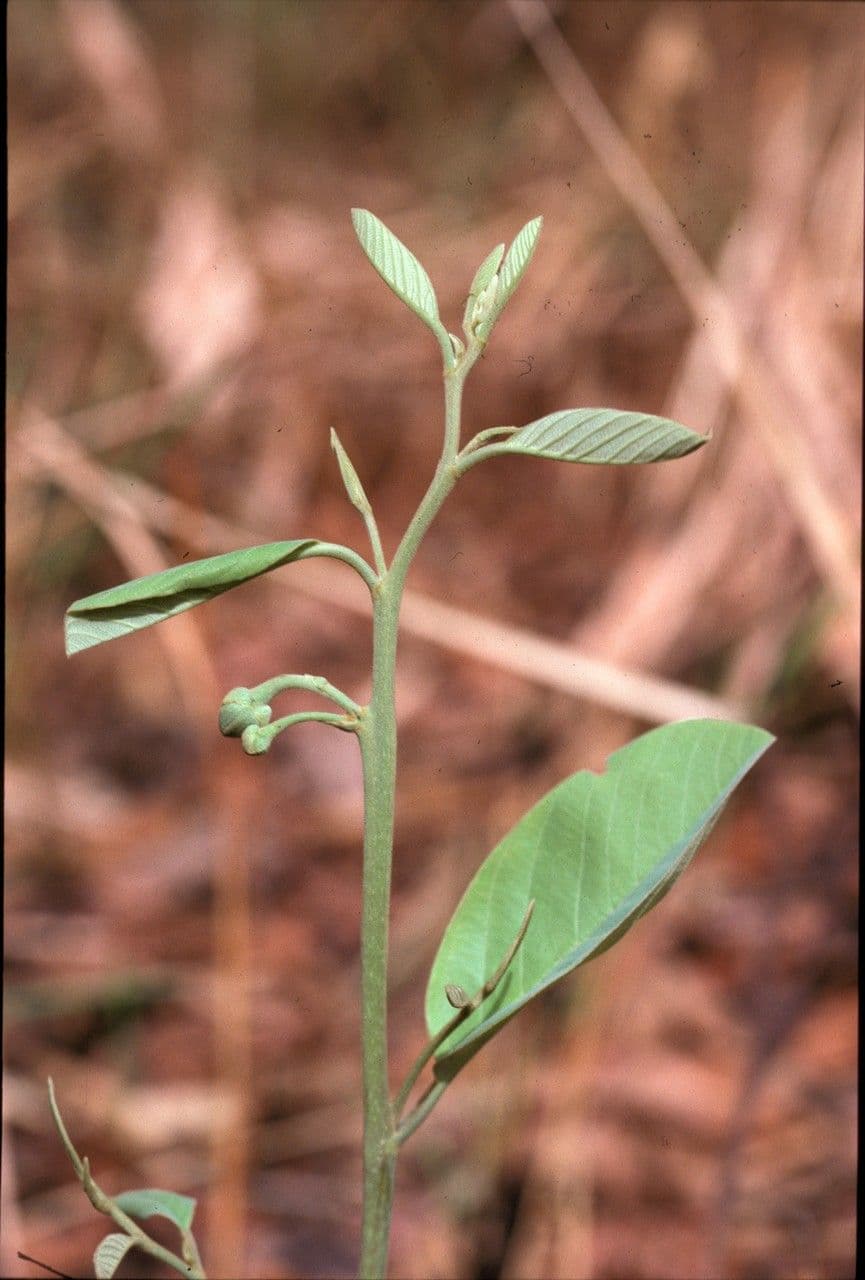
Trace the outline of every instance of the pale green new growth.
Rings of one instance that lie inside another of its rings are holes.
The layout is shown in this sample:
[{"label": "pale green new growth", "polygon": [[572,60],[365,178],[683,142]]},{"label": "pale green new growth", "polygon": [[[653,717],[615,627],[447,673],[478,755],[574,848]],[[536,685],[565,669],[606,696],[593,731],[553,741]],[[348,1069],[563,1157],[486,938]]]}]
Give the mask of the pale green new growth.
[{"label": "pale green new growth", "polygon": [[[482,427],[461,450],[462,386],[533,257],[543,221],[535,217],[524,226],[507,250],[500,244],[484,259],[470,284],[463,319],[464,342],[445,329],[430,278],[414,254],[372,213],[356,208],[351,215],[362,249],[390,289],[434,332],[443,354],[444,426],[439,465],[389,564],[385,556],[371,502],[335,430],[330,437],[346,494],[363,519],[373,555],[373,566],[351,548],[314,539],[272,543],[174,567],[79,600],[66,613],[67,654],[160,622],[275,568],[316,555],[337,558],[354,568],[370,590],[373,619],[372,699],[364,707],[321,676],[286,674],[228,692],[219,711],[219,729],[253,755],[264,753],[280,733],[311,720],[357,735],[364,772],[364,847],[361,925],[361,979],[364,1143],[363,1219],[360,1276],[372,1280],[385,1276],[396,1160],[399,1148],[425,1120],[462,1066],[533,996],[613,943],[665,894],[705,839],[737,784],[774,740],[763,729],[714,721],[691,721],[654,730],[612,755],[602,776],[580,771],[541,798],[482,864],[453,915],[433,965],[426,998],[427,1039],[400,1089],[392,1098],[388,1081],[387,960],[396,763],[395,668],[400,608],[407,572],[425,534],[450,491],[466,471],[491,457],[518,456],[591,464],[649,463],[685,457],[708,439],[667,418],[616,409],[581,408],[557,411],[525,426]],[[68,1138],[49,1084],[54,1120],[85,1193],[124,1233],[106,1236],[93,1257],[98,1277],[111,1278],[128,1250],[136,1245],[190,1277],[204,1277],[191,1229],[195,1201],[169,1192],[141,1190],[111,1198],[102,1193]],[[181,1231],[182,1258],[152,1241],[131,1218],[166,1215]],[[270,701],[288,689],[330,700],[337,710],[309,709],[274,719]],[[408,1105],[415,1085],[432,1063],[432,1079],[412,1108]]]}]

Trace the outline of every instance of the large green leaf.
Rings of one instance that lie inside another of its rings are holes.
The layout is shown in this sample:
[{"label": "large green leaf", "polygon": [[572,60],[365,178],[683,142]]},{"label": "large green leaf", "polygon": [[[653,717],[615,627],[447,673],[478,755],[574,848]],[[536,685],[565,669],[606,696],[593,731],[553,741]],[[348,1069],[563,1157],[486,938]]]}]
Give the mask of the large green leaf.
[{"label": "large green leaf", "polygon": [[146,1188],[125,1192],[113,1197],[115,1204],[131,1217],[138,1218],[146,1218],[156,1215],[166,1217],[175,1224],[182,1233],[189,1233],[197,1203],[194,1198],[166,1190]]},{"label": "large green leaf", "polygon": [[709,438],[694,432],[672,420],[654,415],[606,408],[581,408],[554,412],[517,430],[506,439],[465,454],[461,462],[462,471],[487,457],[518,454],[563,461],[597,464],[623,464],[656,462],[682,457],[704,445]]},{"label": "large green leaf", "polygon": [[96,1248],[93,1257],[93,1261],[96,1280],[112,1280],[119,1265],[129,1250],[135,1245],[135,1241],[130,1236],[123,1233],[112,1233],[105,1237]]},{"label": "large green leaf", "polygon": [[316,539],[277,542],[239,550],[173,567],[164,571],[136,579],[76,601],[67,610],[65,622],[66,654],[71,655],[93,646],[150,626],[212,599],[231,588],[296,559],[303,553],[316,545]]},{"label": "large green leaf", "polygon": [[444,1040],[437,1054],[436,1075],[449,1079],[494,1032],[534,995],[609,946],[668,891],[707,835],[737,783],[775,739],[763,729],[715,720],[692,720],[662,727],[647,733],[610,757],[603,775],[580,771],[556,787],[534,806],[487,858],[468,888],[447,928],[432,969],[425,1002],[429,1034],[434,1037],[455,1015],[445,993],[446,985],[457,985],[472,995],[495,969],[515,937],[529,902],[535,900],[535,910],[522,946],[494,993]]},{"label": "large green leaf", "polygon": [[354,208],[352,212],[353,225],[361,245],[373,266],[395,294],[407,305],[439,336],[442,329],[435,292],[428,274],[413,253],[372,213],[364,209]]}]

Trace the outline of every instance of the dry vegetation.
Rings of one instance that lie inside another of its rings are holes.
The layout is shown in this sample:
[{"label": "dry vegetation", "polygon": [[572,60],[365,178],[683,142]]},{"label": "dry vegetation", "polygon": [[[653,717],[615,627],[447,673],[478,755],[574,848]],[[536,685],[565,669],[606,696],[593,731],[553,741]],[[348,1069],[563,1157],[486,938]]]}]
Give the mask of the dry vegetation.
[{"label": "dry vegetation", "polygon": [[[852,1275],[855,1212],[857,795],[863,8],[824,4],[558,5],[558,35],[540,9],[494,0],[10,0],[9,17],[8,653],[5,1063],[1,1273],[43,1275],[19,1250],[73,1275],[87,1274],[102,1225],[78,1189],[50,1124],[43,1079],[53,1073],[69,1126],[107,1189],[159,1184],[199,1196],[211,1276],[327,1277],[351,1274],[359,1220],[357,969],[361,792],[355,741],[309,725],[254,761],[216,734],[216,708],[226,689],[286,670],[319,670],[363,698],[370,654],[362,592],[339,566],[299,565],[161,628],[65,662],[60,619],[71,599],[134,575],[249,540],[316,535],[363,545],[327,443],[332,424],[355,459],[392,549],[438,454],[440,393],[435,344],[374,277],[351,235],[349,205],[376,210],[426,263],[450,317],[484,253],[539,211],[547,221],[538,256],[468,387],[471,430],[592,402],[665,412],[715,436],[712,446],[673,466],[613,471],[504,460],[472,471],[443,511],[413,572],[400,665],[401,766],[393,923],[393,1058],[402,1071],[420,1046],[422,989],[437,939],[463,886],[496,837],[555,780],[604,756],[642,727],[723,702],[780,735],[690,875],[622,945],[512,1024],[469,1070],[403,1158],[392,1255],[395,1277],[811,1279]],[[154,1274],[132,1255],[122,1274]]]}]

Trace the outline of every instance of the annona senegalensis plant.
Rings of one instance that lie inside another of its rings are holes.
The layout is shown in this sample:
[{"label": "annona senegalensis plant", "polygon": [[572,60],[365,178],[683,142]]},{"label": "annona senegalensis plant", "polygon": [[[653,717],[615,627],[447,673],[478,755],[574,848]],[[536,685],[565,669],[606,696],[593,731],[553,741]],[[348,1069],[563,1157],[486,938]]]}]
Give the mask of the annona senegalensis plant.
[{"label": "annona senegalensis plant", "polygon": [[[359,1276],[371,1280],[386,1275],[396,1158],[401,1147],[430,1113],[461,1069],[521,1007],[555,981],[609,947],[669,890],[708,834],[736,786],[774,739],[761,728],[718,720],[688,720],[649,731],[610,757],[603,775],[580,770],[542,797],[493,850],[465,891],[441,940],[430,974],[425,1006],[428,1040],[400,1088],[390,1093],[387,1037],[387,953],[397,751],[394,686],[400,606],[408,570],[425,534],[449,493],[469,469],[504,455],[612,466],[679,459],[705,444],[706,438],[667,418],[606,408],[565,408],[522,426],[488,427],[461,444],[462,387],[533,257],[542,219],[527,222],[508,249],[499,244],[479,266],[468,292],[460,338],[444,328],[431,279],[416,257],[370,211],[354,209],[353,222],[362,249],[381,278],[433,333],[441,351],[444,391],[444,425],[441,455],[429,486],[389,561],[384,552],[374,512],[356,470],[334,431],[330,439],[347,496],[364,521],[372,553],[370,561],[351,548],[309,537],[271,543],[176,566],[78,600],[66,612],[66,650],[69,655],[155,624],[268,572],[311,557],[338,558],[358,573],[371,594],[373,639],[372,694],[363,706],[320,675],[286,674],[228,692],[219,711],[219,728],[253,756],[267,751],[278,734],[305,721],[318,721],[357,736],[364,769],[364,821],[361,926],[361,976],[363,1095],[363,1218]],[[192,1279],[205,1276],[191,1229],[195,1200],[151,1188],[109,1197],[100,1189],[66,1133],[51,1086],[51,1104],[58,1130],[87,1196],[120,1229],[104,1239],[93,1258],[97,1276],[111,1278],[127,1250],[138,1246]],[[331,704],[274,719],[271,702],[287,689],[302,690]],[[181,1233],[179,1256],[150,1238],[135,1219],[167,1215]],[[429,1068],[429,1081],[414,1102],[415,1087]]]}]

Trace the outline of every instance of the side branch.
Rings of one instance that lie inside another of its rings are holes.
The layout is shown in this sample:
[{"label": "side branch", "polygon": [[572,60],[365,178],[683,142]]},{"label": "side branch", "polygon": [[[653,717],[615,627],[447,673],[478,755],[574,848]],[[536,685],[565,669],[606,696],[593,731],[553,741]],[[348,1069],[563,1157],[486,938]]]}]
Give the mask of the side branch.
[{"label": "side branch", "polygon": [[319,711],[308,711],[291,714],[266,725],[251,724],[244,730],[241,736],[243,749],[247,754],[256,755],[265,753],[279,734],[285,730],[298,724],[315,721],[326,724],[347,732],[359,732],[360,718],[356,715],[341,715],[334,713]]},{"label": "side branch", "polygon": [[307,674],[286,674],[272,678],[249,690],[249,695],[254,703],[266,704],[279,693],[292,689],[299,689],[318,694],[330,700],[350,714],[359,715],[362,709],[359,704],[323,677]]},{"label": "side branch", "polygon": [[54,1090],[53,1080],[48,1078],[49,1100],[53,1118],[63,1145],[84,1191],[94,1208],[112,1219],[133,1241],[138,1248],[165,1263],[191,1280],[206,1280],[191,1232],[182,1232],[184,1253],[189,1255],[189,1260],[180,1257],[154,1240],[99,1187],[91,1174],[88,1159],[79,1155],[70,1138],[59,1111]]},{"label": "side branch", "polygon": [[[399,1122],[411,1091],[425,1066],[448,1037],[495,991],[514,959],[526,935],[535,906],[533,898],[528,905],[517,934],[498,967],[470,999],[460,987],[449,985],[446,989],[447,999],[458,1011],[424,1047],[412,1067],[394,1103],[394,1114]],[[424,1094],[415,1108],[399,1125],[393,1140],[397,1146],[406,1140],[432,1109],[444,1090],[447,1082],[434,1082]]]},{"label": "side branch", "polygon": [[371,592],[380,584],[380,577],[364,558],[357,552],[340,544],[324,542],[316,542],[312,547],[299,553],[295,559],[300,560],[318,557],[339,559],[354,569],[367,585]]}]

